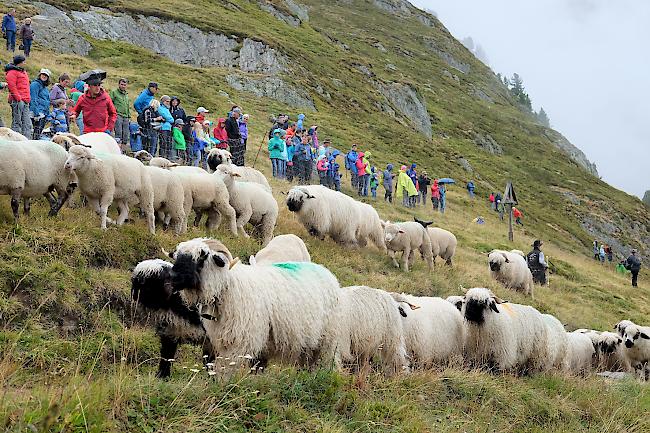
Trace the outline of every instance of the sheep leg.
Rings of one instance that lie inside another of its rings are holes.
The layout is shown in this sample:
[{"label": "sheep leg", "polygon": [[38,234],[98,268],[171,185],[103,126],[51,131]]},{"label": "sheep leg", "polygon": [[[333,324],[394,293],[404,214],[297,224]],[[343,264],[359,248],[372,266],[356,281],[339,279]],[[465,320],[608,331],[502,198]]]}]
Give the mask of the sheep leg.
[{"label": "sheep leg", "polygon": [[242,212],[236,219],[236,225],[239,233],[245,238],[251,238],[245,230],[244,227],[249,221],[252,214],[252,209],[250,206]]},{"label": "sheep leg", "polygon": [[18,221],[19,217],[19,204],[22,193],[22,188],[16,188],[11,191],[11,206],[14,218],[16,222]]},{"label": "sheep leg", "polygon": [[97,199],[93,198],[88,198],[88,203],[93,207],[95,211],[100,217],[100,226],[103,230],[107,230],[107,223],[113,223],[112,219],[107,216],[108,208],[112,199],[106,196],[103,196],[101,202]]},{"label": "sheep leg", "polygon": [[218,211],[221,215],[227,219],[229,228],[234,237],[238,236],[237,229],[237,219],[235,210],[232,207],[227,201],[219,200],[213,203],[213,208]]},{"label": "sheep leg", "polygon": [[195,210],[195,215],[194,224],[193,222],[194,227],[198,227],[202,218],[203,214],[204,213],[200,210]]},{"label": "sheep leg", "polygon": [[171,366],[173,361],[169,361],[175,358],[178,346],[178,342],[168,336],[160,336],[160,342],[161,346],[160,353],[160,361],[158,371],[155,377],[162,378],[168,378],[171,374]]},{"label": "sheep leg", "polygon": [[30,198],[24,198],[23,201],[23,211],[25,216],[28,217],[30,216],[30,212],[31,206]]},{"label": "sheep leg", "polygon": [[396,254],[395,251],[391,250],[388,250],[388,254],[390,258],[391,257],[393,263],[396,268],[398,268],[400,267],[398,262],[396,258]]},{"label": "sheep leg", "polygon": [[209,230],[215,230],[219,227],[221,220],[221,214],[218,212],[211,209],[211,210],[208,211],[208,217],[206,221],[206,228]]},{"label": "sheep leg", "polygon": [[409,270],[409,262],[411,254],[411,250],[408,246],[403,252],[403,258],[402,256],[403,264],[403,270],[406,272],[410,271]]},{"label": "sheep leg", "polygon": [[447,259],[446,260],[446,265],[451,266],[452,266],[452,260],[453,259],[449,258]]},{"label": "sheep leg", "polygon": [[126,220],[128,217],[129,213],[129,209],[128,204],[124,201],[119,201],[117,202],[118,212],[118,217],[115,223],[119,226],[123,225]]},{"label": "sheep leg", "polygon": [[50,202],[50,210],[48,216],[52,217],[57,215],[60,210],[65,204],[74,192],[77,186],[77,182],[71,182],[66,186],[65,190],[57,190],[58,198],[55,203]]}]

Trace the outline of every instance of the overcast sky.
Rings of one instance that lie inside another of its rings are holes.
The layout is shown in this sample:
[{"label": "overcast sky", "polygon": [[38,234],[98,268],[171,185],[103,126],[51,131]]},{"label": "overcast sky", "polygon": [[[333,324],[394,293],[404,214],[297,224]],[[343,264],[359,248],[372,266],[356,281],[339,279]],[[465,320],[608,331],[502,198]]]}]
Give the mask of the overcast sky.
[{"label": "overcast sky", "polygon": [[542,105],[550,117],[552,126],[563,134],[595,163],[601,176],[613,186],[640,197],[650,186],[650,25],[650,0],[640,0],[412,0],[416,6],[435,11],[445,26],[459,39],[469,36],[484,48],[493,70],[511,76],[514,71],[521,75],[536,110]]}]

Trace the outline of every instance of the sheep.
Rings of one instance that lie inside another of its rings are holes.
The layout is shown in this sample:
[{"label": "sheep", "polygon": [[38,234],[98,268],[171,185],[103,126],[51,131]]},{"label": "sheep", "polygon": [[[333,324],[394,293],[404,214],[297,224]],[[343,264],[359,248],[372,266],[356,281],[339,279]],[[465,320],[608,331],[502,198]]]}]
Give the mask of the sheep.
[{"label": "sheep", "polygon": [[517,254],[523,257],[526,257],[525,253],[523,251],[515,249],[510,250],[510,252],[514,254]]},{"label": "sheep", "polygon": [[601,371],[631,371],[631,366],[630,361],[626,355],[626,351],[623,345],[623,338],[618,335],[618,334],[610,332],[601,332],[597,340],[597,368]]},{"label": "sheep", "polygon": [[567,343],[567,350],[564,365],[565,371],[572,374],[579,374],[586,375],[590,370],[596,353],[591,338],[587,334],[577,331],[566,333]]},{"label": "sheep", "polygon": [[565,364],[566,362],[568,346],[567,334],[565,329],[561,322],[555,317],[549,314],[542,314],[542,317],[547,327],[548,333],[547,343],[548,345],[548,360],[547,369],[555,368],[560,371],[566,370]]},{"label": "sheep", "polygon": [[466,336],[466,329],[462,316],[455,306],[440,297],[418,297],[403,293],[399,294],[392,293],[393,297],[397,302],[404,303],[413,311],[407,311],[407,317],[403,318],[404,335],[407,354],[411,361],[411,368],[430,368],[436,366],[446,366],[454,362],[461,362]]},{"label": "sheep", "polygon": [[624,333],[625,351],[625,355],[631,366],[640,377],[644,381],[649,379],[650,371],[650,327],[642,326],[631,324],[626,327]]},{"label": "sheep", "polygon": [[250,256],[249,261],[249,265],[263,265],[284,262],[311,262],[311,257],[304,242],[297,235],[290,234],[276,236],[263,248],[254,256]]},{"label": "sheep", "polygon": [[77,136],[71,133],[59,132],[52,137],[52,141],[62,146],[68,151],[73,145],[82,145],[91,148],[94,153],[101,153],[116,154],[118,155],[122,153],[120,147],[113,137],[103,132],[91,132]]},{"label": "sheep", "polygon": [[218,307],[214,320],[202,322],[212,346],[212,352],[225,357],[249,355],[262,364],[268,359],[274,357],[303,364],[311,364],[320,359],[326,362],[334,360],[335,345],[332,340],[332,322],[337,306],[340,287],[336,277],[324,267],[312,263],[292,262],[260,266],[237,264],[229,250],[220,242],[213,239],[200,238],[180,243],[170,255],[175,259],[171,276],[173,290],[180,291],[188,304]]},{"label": "sheep", "polygon": [[108,207],[115,201],[119,211],[119,215],[115,223],[120,226],[127,220],[129,212],[129,203],[139,203],[140,209],[145,213],[150,234],[155,234],[153,203],[154,195],[150,177],[144,165],[138,160],[122,155],[106,154],[96,155],[87,147],[80,145],[75,145],[70,148],[68,158],[65,162],[65,168],[73,170],[78,179],[80,191],[87,199],[101,219],[101,228],[105,230],[107,222],[111,220],[107,216]]},{"label": "sheep", "polygon": [[441,228],[435,227],[428,227],[427,229],[432,245],[433,259],[435,264],[435,260],[438,256],[445,260],[447,265],[452,265],[452,261],[457,245],[457,240],[454,234]]},{"label": "sheep", "polygon": [[393,223],[387,221],[381,223],[384,230],[385,242],[389,255],[392,259],[394,266],[400,267],[394,253],[402,251],[402,270],[407,271],[414,260],[415,252],[418,249],[427,263],[429,269],[433,269],[433,261],[431,247],[431,242],[426,229],[423,225],[417,222],[409,222]]},{"label": "sheep", "polygon": [[23,135],[7,127],[0,127],[0,140],[17,141],[28,141],[29,139]]},{"label": "sheep", "polygon": [[371,205],[356,201],[359,211],[359,222],[355,236],[360,246],[366,246],[371,240],[376,247],[385,253],[386,249],[384,238],[384,233],[380,218],[376,210]]},{"label": "sheep", "polygon": [[534,299],[533,289],[534,285],[532,275],[524,258],[516,253],[500,250],[492,250],[488,256],[488,262],[492,277],[506,287],[520,291]]},{"label": "sheep", "polygon": [[353,364],[361,372],[375,355],[379,355],[382,371],[387,375],[393,375],[408,368],[402,323],[402,319],[408,315],[404,309],[400,307],[390,294],[384,291],[364,286],[343,287],[339,292],[338,299],[338,307],[334,324],[335,328],[337,353],[337,368],[340,362]]},{"label": "sheep", "polygon": [[229,203],[234,208],[237,215],[237,227],[239,231],[245,238],[249,237],[244,228],[245,225],[249,222],[256,227],[263,247],[272,239],[279,211],[278,205],[272,194],[264,189],[261,185],[250,182],[239,182],[235,180],[242,177],[233,171],[230,167],[221,165],[215,174],[219,173],[229,193]]},{"label": "sheep", "polygon": [[[19,200],[24,197],[24,212],[28,217],[30,209],[30,198],[42,195],[46,197],[50,205],[49,216],[55,216],[72,193],[76,186],[72,173],[64,167],[68,154],[63,148],[51,142],[34,140],[22,141],[10,141],[0,140],[0,191],[0,195],[10,195],[13,215],[16,222],[19,218]],[[55,190],[59,199],[52,194]]]},{"label": "sheep", "polygon": [[[133,157],[139,160],[144,163],[148,163],[149,166],[162,168],[167,169],[180,166],[180,164],[172,162],[165,158],[161,157],[153,157],[147,150],[141,150],[134,153]],[[202,168],[201,171],[205,171]]]},{"label": "sheep", "polygon": [[147,166],[146,169],[149,175],[153,189],[153,210],[160,215],[164,227],[167,227],[171,222],[174,226],[174,230],[176,235],[183,233],[187,230],[187,219],[184,208],[184,199],[185,195],[182,183],[179,177],[173,172],[157,167]]},{"label": "sheep", "polygon": [[181,181],[185,195],[184,204],[184,211],[187,216],[193,209],[197,214],[197,218],[194,223],[198,225],[202,211],[207,211],[209,215],[206,225],[209,230],[217,229],[222,216],[226,218],[228,223],[228,228],[234,236],[237,236],[236,215],[235,211],[229,203],[229,193],[222,179],[207,173],[197,173],[173,170],[171,171],[178,176]]},{"label": "sheep", "polygon": [[456,307],[459,311],[461,311],[463,302],[464,302],[464,296],[454,295],[446,297],[446,300]]},{"label": "sheep", "polygon": [[548,349],[548,329],[541,313],[531,306],[508,303],[501,300],[487,288],[474,288],[467,291],[461,312],[467,327],[467,338],[465,348],[466,357],[473,365],[486,366],[501,371],[508,371],[525,374],[537,371],[543,371],[547,368],[549,356]]},{"label": "sheep", "polygon": [[614,325],[614,330],[616,330],[618,334],[622,337],[624,336],[626,327],[630,325],[634,325],[636,324],[629,320],[623,320]]},{"label": "sheep", "polygon": [[185,343],[203,346],[206,356],[210,353],[205,330],[202,325],[199,310],[188,307],[182,299],[179,293],[172,292],[170,276],[173,265],[166,261],[157,259],[139,262],[132,273],[131,279],[132,283],[131,294],[132,300],[147,313],[153,316],[156,327],[156,333],[160,341],[160,359],[157,377],[162,378],[170,377],[171,371],[171,366],[179,344]]},{"label": "sheep", "polygon": [[240,175],[240,181],[256,183],[262,185],[268,192],[272,191],[267,179],[261,172],[251,167],[239,166],[232,164],[232,155],[227,150],[223,149],[214,148],[210,150],[207,158],[208,168],[208,172],[212,173],[216,172],[218,167],[223,166],[228,167],[235,173]]},{"label": "sheep", "polygon": [[356,235],[359,222],[359,209],[355,200],[344,194],[319,185],[294,186],[288,193],[286,202],[289,211],[296,213],[299,220],[312,236],[319,237],[322,241],[328,234],[334,241],[347,246],[355,246],[357,242]]}]

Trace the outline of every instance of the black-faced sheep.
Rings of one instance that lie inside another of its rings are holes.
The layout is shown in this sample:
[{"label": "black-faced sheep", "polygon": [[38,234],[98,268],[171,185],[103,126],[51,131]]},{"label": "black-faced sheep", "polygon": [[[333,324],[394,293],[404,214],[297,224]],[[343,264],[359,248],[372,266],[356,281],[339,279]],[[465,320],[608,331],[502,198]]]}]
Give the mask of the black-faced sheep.
[{"label": "black-faced sheep", "polygon": [[506,287],[515,290],[521,291],[525,294],[533,297],[533,293],[534,285],[532,275],[524,258],[518,254],[507,251],[497,250],[492,250],[488,256],[488,262],[492,277]]}]

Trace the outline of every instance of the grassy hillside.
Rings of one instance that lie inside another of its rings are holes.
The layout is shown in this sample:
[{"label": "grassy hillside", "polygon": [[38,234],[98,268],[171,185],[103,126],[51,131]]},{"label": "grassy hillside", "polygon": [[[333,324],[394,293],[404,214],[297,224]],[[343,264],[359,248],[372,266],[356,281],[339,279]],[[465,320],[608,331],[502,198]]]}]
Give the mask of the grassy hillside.
[{"label": "grassy hillside", "polygon": [[[634,381],[611,382],[595,377],[584,379],[551,374],[522,378],[463,371],[457,366],[387,380],[379,376],[344,376],[325,370],[309,372],[279,365],[258,376],[237,375],[231,381],[216,381],[200,369],[200,353],[190,346],[181,347],[172,378],[167,383],[154,378],[158,357],[158,343],[146,319],[134,317],[129,300],[129,272],[139,260],[161,256],[161,246],[168,250],[181,240],[206,235],[220,238],[235,254],[246,258],[260,247],[252,240],[234,239],[220,229],[212,234],[196,228],[178,239],[165,231],[150,237],[142,221],[101,232],[98,219],[87,209],[64,208],[56,219],[48,219],[44,202],[33,205],[33,216],[14,226],[7,197],[1,197],[0,208],[0,425],[9,431],[171,431],[368,431],[405,432],[436,431],[573,431],[644,432],[649,430],[650,390]],[[309,3],[310,21],[294,29],[261,10],[255,3],[161,0],[152,6],[119,0],[99,2],[64,0],[67,8],[85,8],[90,3],[111,9],[170,17],[203,29],[254,37],[282,51],[291,59],[294,72],[282,78],[310,90],[318,111],[307,113],[309,121],[321,125],[321,138],[332,137],[336,147],[346,148],[354,139],[375,153],[376,164],[416,162],[435,176],[452,176],[461,184],[448,192],[449,209],[445,215],[432,215],[429,208],[412,211],[374,201],[382,219],[429,218],[458,235],[459,247],[454,267],[439,266],[430,274],[418,259],[412,273],[405,275],[375,249],[344,250],[330,241],[312,240],[283,205],[276,233],[295,233],[305,239],[314,261],[329,267],[344,285],[364,284],[388,290],[439,296],[461,293],[461,287],[487,286],[511,301],[529,303],[528,299],[499,287],[489,278],[485,253],[495,247],[527,249],[534,238],[542,238],[553,269],[549,286],[537,289],[534,307],[557,316],[570,329],[581,327],[607,329],[623,317],[646,324],[650,311],[647,270],[640,276],[640,289],[632,290],[627,279],[588,258],[590,237],[581,227],[584,217],[602,218],[623,230],[625,244],[635,244],[637,233],[648,233],[650,222],[641,202],[590,176],[549,143],[542,129],[516,108],[485,66],[479,63],[433,18],[434,29],[413,18],[399,18],[381,11],[368,2]],[[267,128],[268,114],[288,111],[284,104],[230,89],[223,78],[233,71],[223,68],[200,69],[179,65],[133,45],[92,40],[94,49],[87,58],[36,50],[28,62],[31,77],[43,66],[75,74],[98,66],[110,72],[107,87],[114,87],[119,76],[130,77],[132,95],[153,78],[160,82],[163,93],[180,95],[186,107],[207,106],[212,112],[225,112],[234,101],[251,113],[252,138],[247,158],[251,162]],[[352,64],[369,66],[377,79],[411,84],[421,94],[434,121],[432,141],[413,131],[408,120],[380,112],[375,105],[383,100],[367,76]],[[502,189],[506,179],[514,179],[526,226],[516,229],[514,245],[507,242],[506,227],[481,199],[469,201],[461,186],[472,177],[483,195]],[[441,73],[451,68],[425,48],[426,36],[472,68],[456,82]],[[485,152],[473,143],[474,132],[492,135],[505,149],[501,157]],[[482,89],[495,103],[489,103],[470,96],[471,85]],[[272,182],[276,199],[283,204],[287,184]],[[256,166],[270,175],[267,154],[264,149]],[[466,173],[456,161],[462,154],[476,172]],[[332,97],[328,100],[313,90],[319,83]],[[471,223],[478,214],[486,218],[485,226]],[[0,104],[2,118],[9,119],[6,104]],[[388,50],[384,54],[372,45],[378,41]],[[569,202],[563,194],[572,194],[580,200]]]}]

